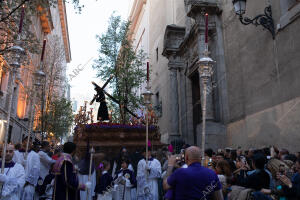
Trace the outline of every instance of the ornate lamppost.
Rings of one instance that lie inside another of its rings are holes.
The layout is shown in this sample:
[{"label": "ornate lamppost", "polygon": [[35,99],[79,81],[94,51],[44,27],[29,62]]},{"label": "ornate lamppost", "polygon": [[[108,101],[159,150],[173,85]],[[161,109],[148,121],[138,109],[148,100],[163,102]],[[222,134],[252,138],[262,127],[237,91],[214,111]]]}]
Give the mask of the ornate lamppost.
[{"label": "ornate lamppost", "polygon": [[31,102],[31,110],[29,119],[28,136],[27,140],[26,149],[25,158],[27,158],[28,151],[31,134],[33,128],[33,124],[35,112],[35,104],[36,96],[38,89],[42,84],[42,80],[44,79],[45,75],[46,74],[42,71],[38,69],[33,73],[34,77],[33,93],[33,96]]},{"label": "ornate lamppost", "polygon": [[8,92],[8,97],[9,95],[8,102],[8,110],[7,114],[6,127],[4,139],[4,143],[2,155],[3,162],[2,163],[1,169],[1,173],[4,173],[4,168],[5,164],[4,160],[6,156],[6,152],[8,136],[9,128],[11,113],[11,108],[14,90],[16,75],[21,65],[21,60],[23,55],[25,55],[25,51],[20,45],[21,41],[20,40],[21,36],[20,35],[22,31],[24,15],[24,7],[23,5],[22,9],[20,22],[19,27],[18,37],[15,45],[10,48],[8,56],[9,56],[9,62],[11,78],[11,81],[9,85]]},{"label": "ornate lamppost", "polygon": [[5,132],[3,149],[2,154],[2,158],[1,173],[4,173],[5,161],[7,145],[8,136],[9,128],[11,113],[11,108],[14,90],[16,75],[21,65],[22,56],[25,55],[25,50],[20,46],[21,42],[21,36],[25,12],[25,8],[23,4],[22,8],[20,21],[19,26],[18,37],[14,46],[12,46],[9,50],[8,58],[10,68],[11,80],[8,90],[8,108]]},{"label": "ornate lamppost", "polygon": [[43,62],[45,50],[46,45],[46,41],[44,38],[43,43],[42,51],[40,61],[40,69],[38,69],[33,73],[34,77],[33,91],[32,90],[33,94],[32,100],[29,121],[28,135],[26,147],[25,158],[27,158],[28,151],[31,133],[33,126],[34,117],[35,113],[35,107],[34,109],[36,98],[36,94],[38,90],[39,87],[42,86],[44,80],[46,76],[46,74],[41,70],[43,67]]},{"label": "ornate lamppost", "polygon": [[8,108],[5,132],[3,149],[2,154],[2,160],[3,160],[1,168],[1,173],[4,173],[4,167],[5,162],[4,162],[6,155],[7,144],[9,128],[10,121],[11,115],[11,109],[13,96],[16,77],[21,66],[22,61],[21,61],[23,56],[25,55],[25,50],[20,46],[21,42],[21,35],[23,26],[23,22],[25,13],[25,8],[24,3],[22,6],[20,22],[19,21],[19,25],[18,36],[15,45],[10,48],[9,49],[8,56],[8,60],[7,58],[10,67],[10,71],[11,77],[9,86],[8,91]]},{"label": "ornate lamppost", "polygon": [[[6,155],[7,142],[8,138],[9,127],[11,115],[11,109],[13,96],[15,83],[16,75],[21,65],[21,59],[22,57],[25,53],[24,49],[20,46],[17,44],[21,43],[18,41],[15,46],[11,47],[9,50],[9,58],[10,56],[9,62],[11,78],[11,81],[9,85],[8,92],[8,109],[6,122],[5,131],[4,142],[2,154],[2,158],[5,159]],[[3,160],[1,168],[1,173],[4,173],[4,167],[5,162]]]},{"label": "ornate lamppost", "polygon": [[[20,22],[19,27],[18,37],[16,42],[15,45],[10,48],[8,53],[11,78],[11,81],[9,85],[8,92],[8,109],[5,130],[4,142],[2,152],[2,160],[1,171],[2,175],[4,173],[5,165],[5,161],[8,138],[9,131],[9,127],[11,115],[11,109],[13,97],[16,75],[21,65],[23,55],[25,55],[25,50],[20,46],[21,42],[21,34],[23,25],[24,13],[24,7],[23,5],[22,9]],[[3,184],[0,184],[0,188],[2,188]],[[2,196],[0,193],[0,197]]]},{"label": "ornate lamppost", "polygon": [[243,17],[246,11],[246,1],[248,0],[233,0],[233,3],[232,1],[236,14],[237,15],[238,15],[240,20],[243,25],[247,25],[252,24],[256,26],[258,26],[260,25],[269,30],[272,35],[272,38],[275,39],[275,33],[274,22],[272,16],[272,12],[271,5],[267,6],[264,10],[264,14],[257,15],[257,16],[252,19],[251,19],[247,17]]},{"label": "ornate lamppost", "polygon": [[[95,149],[92,147],[90,150],[90,156],[89,171],[88,180],[90,183],[91,179],[92,165],[93,161],[93,157],[95,153]],[[91,191],[90,187],[87,191],[87,195],[86,199],[88,200],[91,192]]]},{"label": "ornate lamppost", "polygon": [[144,98],[144,103],[146,106],[147,111],[146,114],[146,163],[148,166],[148,149],[149,133],[149,113],[151,102],[151,98],[153,94],[151,91],[151,88],[149,78],[149,62],[147,62],[147,83],[146,90],[143,94]]},{"label": "ornate lamppost", "polygon": [[205,157],[205,146],[206,138],[205,140],[206,133],[205,135],[206,127],[206,113],[207,93],[209,88],[208,85],[211,81],[211,80],[213,73],[213,65],[214,61],[209,57],[208,44],[208,15],[206,12],[205,17],[205,27],[206,25],[205,34],[205,49],[203,55],[198,62],[199,67],[198,70],[203,87],[203,96],[201,104],[202,104],[202,142],[201,146],[202,152],[202,165],[204,165]]}]

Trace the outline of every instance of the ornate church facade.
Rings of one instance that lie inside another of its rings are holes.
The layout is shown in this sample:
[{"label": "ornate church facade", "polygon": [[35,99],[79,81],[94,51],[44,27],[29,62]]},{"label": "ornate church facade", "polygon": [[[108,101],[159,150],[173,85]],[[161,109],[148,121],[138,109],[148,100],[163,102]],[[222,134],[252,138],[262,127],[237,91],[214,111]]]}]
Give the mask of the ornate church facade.
[{"label": "ornate church facade", "polygon": [[205,27],[204,14],[209,13],[209,35],[208,44],[210,56],[214,61],[214,72],[207,89],[206,124],[206,146],[215,149],[227,146],[234,147],[241,146],[245,148],[275,145],[282,148],[287,148],[293,151],[298,151],[297,144],[300,140],[300,82],[298,77],[300,73],[300,38],[296,36],[300,29],[300,21],[299,17],[300,7],[300,2],[293,0],[285,0],[263,1],[259,0],[247,1],[245,17],[253,18],[266,12],[266,8],[270,6],[274,25],[274,38],[270,31],[260,26],[242,24],[235,12],[234,7],[231,0],[218,1],[214,0],[186,0],[150,1],[145,0],[141,1],[133,1],[129,19],[133,22],[131,27],[136,48],[142,48],[148,53],[151,69],[151,84],[153,94],[153,105],[159,118],[159,124],[163,142],[169,143],[173,140],[181,139],[190,144],[201,145],[203,86],[200,78],[198,61],[203,55],[204,49]]}]

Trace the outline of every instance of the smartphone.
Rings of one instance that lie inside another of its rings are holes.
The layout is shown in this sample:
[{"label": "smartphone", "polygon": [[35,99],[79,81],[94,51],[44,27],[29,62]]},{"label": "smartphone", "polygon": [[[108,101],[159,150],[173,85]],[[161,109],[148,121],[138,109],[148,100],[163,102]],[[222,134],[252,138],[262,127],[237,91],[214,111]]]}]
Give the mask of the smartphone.
[{"label": "smartphone", "polygon": [[284,175],[285,171],[285,166],[281,164],[279,167],[279,171],[280,175]]}]

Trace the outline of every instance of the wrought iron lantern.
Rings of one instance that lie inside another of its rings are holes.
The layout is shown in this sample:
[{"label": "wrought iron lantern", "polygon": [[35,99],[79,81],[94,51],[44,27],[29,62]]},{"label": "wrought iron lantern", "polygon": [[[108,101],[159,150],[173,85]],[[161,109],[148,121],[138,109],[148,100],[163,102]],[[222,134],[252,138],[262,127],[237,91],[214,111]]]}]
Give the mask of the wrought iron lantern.
[{"label": "wrought iron lantern", "polygon": [[45,76],[46,76],[44,72],[40,70],[36,70],[34,73],[35,81],[35,86],[37,86],[37,87],[42,85],[43,78],[45,78]]},{"label": "wrought iron lantern", "polygon": [[246,11],[246,1],[248,0],[232,0],[236,15],[238,15],[240,20],[243,25],[247,25],[252,24],[256,26],[262,25],[265,29],[269,30],[272,35],[273,40],[275,37],[275,33],[274,22],[272,16],[272,12],[271,5],[267,6],[264,10],[264,14],[257,15],[257,16],[252,19],[251,19],[247,17],[243,17]]},{"label": "wrought iron lantern", "polygon": [[245,14],[246,8],[246,0],[233,0],[233,3],[235,11],[237,15],[241,15]]},{"label": "wrought iron lantern", "polygon": [[144,102],[146,106],[149,106],[151,103],[151,98],[153,94],[148,88],[146,91],[146,92],[143,93],[144,98]]},{"label": "wrought iron lantern", "polygon": [[199,66],[199,70],[200,78],[204,79],[203,80],[203,81],[207,81],[206,82],[210,80],[213,73],[213,65],[215,61],[214,61],[209,57],[206,55],[205,56],[201,58],[198,62]]},{"label": "wrought iron lantern", "polygon": [[22,56],[25,55],[25,50],[21,47],[17,45],[13,46],[9,49],[9,65],[12,67],[17,69],[20,68],[21,64]]}]

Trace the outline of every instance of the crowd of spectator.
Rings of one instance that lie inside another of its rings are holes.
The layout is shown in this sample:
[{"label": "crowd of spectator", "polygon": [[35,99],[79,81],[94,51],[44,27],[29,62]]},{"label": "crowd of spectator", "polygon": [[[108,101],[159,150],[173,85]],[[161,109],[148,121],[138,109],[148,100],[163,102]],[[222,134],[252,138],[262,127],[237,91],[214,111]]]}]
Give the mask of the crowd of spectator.
[{"label": "crowd of spectator", "polygon": [[48,141],[40,144],[32,143],[29,153],[25,152],[26,145],[8,145],[4,173],[0,173],[0,182],[3,186],[1,199],[10,200],[22,199],[26,200],[39,199],[43,200],[60,199],[89,199],[142,200],[146,199],[159,200],[190,200],[194,199],[229,200],[300,200],[300,153],[292,153],[285,149],[279,149],[273,146],[266,148],[256,149],[228,148],[215,150],[206,148],[203,158],[199,147],[184,144],[165,147],[154,151],[149,145],[147,158],[146,149],[129,152],[125,147],[121,148],[118,156],[105,155],[102,161],[90,160],[91,156],[88,152],[82,157],[78,157],[75,144],[69,142],[51,152]]}]

